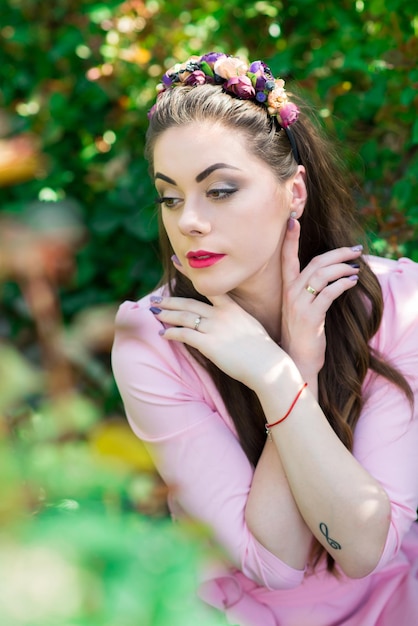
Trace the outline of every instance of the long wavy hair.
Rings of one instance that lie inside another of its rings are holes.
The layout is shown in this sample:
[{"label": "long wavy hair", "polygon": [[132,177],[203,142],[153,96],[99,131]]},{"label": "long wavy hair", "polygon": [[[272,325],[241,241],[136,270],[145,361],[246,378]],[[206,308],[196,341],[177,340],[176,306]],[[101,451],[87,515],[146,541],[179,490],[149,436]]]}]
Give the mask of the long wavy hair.
[{"label": "long wavy hair", "polygon": [[[369,342],[378,329],[382,318],[383,302],[379,281],[361,257],[358,286],[343,293],[331,306],[326,315],[326,348],[325,363],[319,374],[319,403],[333,430],[346,447],[352,451],[353,433],[363,405],[362,386],[369,369],[386,378],[402,389],[412,402],[412,392],[404,377],[369,346]],[[305,267],[314,257],[332,249],[358,244],[364,238],[357,222],[348,176],[342,163],[315,121],[314,114],[301,99],[292,94],[291,99],[298,104],[301,114],[291,128],[299,152],[300,160],[306,169],[307,201],[300,221],[301,229],[299,255],[301,268]],[[156,140],[168,128],[210,121],[244,136],[248,150],[271,168],[281,183],[295,174],[297,166],[287,135],[267,113],[265,108],[252,101],[235,98],[223,92],[220,86],[206,84],[196,87],[176,87],[160,95],[147,132],[145,154],[153,174],[153,153]],[[265,417],[258,398],[253,391],[224,373],[195,349],[188,347],[193,356],[207,369],[220,393],[233,420],[242,448],[255,467],[265,444]],[[171,295],[186,297],[208,302],[206,298],[195,290],[190,280],[176,270],[171,261],[173,250],[160,220],[160,241],[164,273],[161,283],[168,284]],[[327,551],[315,540],[310,558],[314,567]],[[331,572],[334,568],[334,560],[327,553],[327,566]]]}]

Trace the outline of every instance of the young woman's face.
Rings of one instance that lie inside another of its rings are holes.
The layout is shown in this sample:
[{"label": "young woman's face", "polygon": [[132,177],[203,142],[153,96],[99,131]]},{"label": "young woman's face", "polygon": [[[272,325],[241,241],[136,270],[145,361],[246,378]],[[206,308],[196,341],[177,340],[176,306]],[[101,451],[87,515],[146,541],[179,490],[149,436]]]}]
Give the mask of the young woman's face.
[{"label": "young woman's face", "polygon": [[267,289],[276,289],[280,280],[280,251],[290,211],[291,183],[279,183],[271,169],[247,150],[245,136],[221,125],[194,123],[186,126],[167,129],[157,140],[154,152],[155,183],[161,203],[162,220],[173,249],[182,266],[182,272],[187,275],[199,293],[208,296],[232,293],[253,295]]}]

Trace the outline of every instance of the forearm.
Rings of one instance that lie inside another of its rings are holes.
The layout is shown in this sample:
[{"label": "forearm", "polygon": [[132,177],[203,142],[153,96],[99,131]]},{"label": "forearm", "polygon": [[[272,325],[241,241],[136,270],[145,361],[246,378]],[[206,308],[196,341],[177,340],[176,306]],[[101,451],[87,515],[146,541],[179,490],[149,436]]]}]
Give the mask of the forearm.
[{"label": "forearm", "polygon": [[312,534],[301,515],[292,493],[287,479],[276,447],[270,443],[265,446],[256,468],[246,508],[245,515],[248,528],[262,545],[290,566],[296,569],[303,569],[307,562],[312,539]]},{"label": "forearm", "polygon": [[[271,430],[272,442],[266,443],[276,448],[295,503],[306,525],[333,557],[347,575],[355,577],[364,576],[374,568],[384,547],[390,520],[390,504],[387,495],[380,485],[357,461],[343,445],[329,425],[318,404],[308,388],[302,394],[288,419]],[[276,421],[279,414],[286,411],[302,382],[295,368],[285,366],[275,378],[263,380],[256,390],[269,423]],[[260,467],[259,482],[269,484],[276,479],[265,465]],[[264,529],[264,538],[259,537],[259,542],[271,542],[271,535],[277,527],[272,519],[272,526]],[[258,497],[255,491],[251,497]]]}]

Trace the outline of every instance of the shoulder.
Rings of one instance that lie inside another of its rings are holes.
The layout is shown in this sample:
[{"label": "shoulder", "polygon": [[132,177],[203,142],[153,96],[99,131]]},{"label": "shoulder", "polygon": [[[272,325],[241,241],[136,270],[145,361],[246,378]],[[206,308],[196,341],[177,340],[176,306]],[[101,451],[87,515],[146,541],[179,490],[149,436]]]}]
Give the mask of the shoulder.
[{"label": "shoulder", "polygon": [[203,420],[216,410],[229,425],[229,418],[220,395],[206,370],[190,353],[183,343],[167,340],[158,333],[164,326],[149,309],[152,305],[151,296],[165,294],[165,289],[160,289],[134,302],[129,300],[122,303],[116,315],[114,339],[111,356],[113,374],[122,399],[127,417],[135,433],[141,438],[148,441],[157,441],[182,433]]},{"label": "shoulder", "polygon": [[123,389],[139,389],[144,386],[151,386],[157,394],[169,393],[181,397],[191,394],[207,399],[214,395],[213,384],[207,371],[193,357],[183,343],[167,340],[159,334],[164,326],[150,311],[152,295],[168,295],[168,290],[163,287],[136,301],[126,301],[120,306],[116,316],[113,346],[111,355],[113,372],[118,386],[123,396]]},{"label": "shoulder", "polygon": [[115,324],[116,331],[123,330],[127,325],[130,327],[140,326],[148,320],[153,318],[149,310],[152,305],[151,300],[152,296],[166,295],[166,287],[162,287],[144,296],[140,300],[134,301],[126,300],[120,305],[116,315]]},{"label": "shoulder", "polygon": [[179,360],[178,350],[173,350],[173,344],[166,341],[160,336],[159,331],[163,329],[163,325],[153,314],[150,310],[152,296],[166,295],[166,288],[162,287],[136,301],[126,301],[121,304],[116,315],[115,324],[114,340],[112,350],[112,364],[116,378],[121,368],[125,371],[133,368],[137,370],[140,363],[146,363],[150,365],[158,363],[167,365],[170,361],[171,367],[175,368]]},{"label": "shoulder", "polygon": [[373,256],[367,256],[366,261],[373,272],[377,276],[382,288],[384,298],[385,300],[393,294],[400,296],[404,296],[418,298],[418,264],[410,259],[405,257],[395,260]]},{"label": "shoulder", "polygon": [[380,327],[371,344],[386,356],[413,353],[418,354],[418,264],[407,258],[402,258],[394,260],[370,256],[366,260],[373,272],[377,277],[381,286],[383,298],[383,314]]}]

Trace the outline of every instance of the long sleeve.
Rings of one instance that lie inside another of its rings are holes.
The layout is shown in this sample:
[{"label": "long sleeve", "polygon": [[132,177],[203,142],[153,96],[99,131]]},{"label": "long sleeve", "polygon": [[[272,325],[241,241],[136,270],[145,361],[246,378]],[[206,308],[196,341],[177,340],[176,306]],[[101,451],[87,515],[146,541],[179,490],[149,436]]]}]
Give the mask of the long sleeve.
[{"label": "long sleeve", "polygon": [[[245,509],[254,471],[240,446],[230,417],[213,383],[207,373],[190,355],[182,344],[167,341],[158,335],[161,325],[149,311],[149,298],[136,303],[125,302],[117,315],[115,339],[112,357],[114,373],[132,429],[150,448],[161,476],[170,487],[175,500],[188,515],[206,525],[232,565],[258,584],[269,589],[286,589],[299,586],[304,579],[304,571],[293,569],[269,552],[252,535],[245,522]],[[364,407],[355,430],[353,454],[369,473],[382,484],[391,501],[391,523],[384,550],[376,569],[382,569],[397,553],[416,516],[418,491],[418,265],[406,260],[394,261],[370,259],[370,264],[381,282],[385,305],[382,324],[372,342],[372,347],[378,351],[406,376],[415,396],[415,404],[412,408],[404,393],[394,385],[370,371],[364,384]]]},{"label": "long sleeve", "polygon": [[294,587],[301,583],[305,572],[290,567],[265,549],[252,535],[246,526],[244,513],[253,475],[253,470],[238,441],[219,395],[208,375],[190,356],[184,346],[167,341],[159,336],[160,324],[148,310],[149,302],[145,300],[138,303],[126,302],[121,307],[117,316],[112,361],[115,378],[123,400],[127,417],[135,433],[148,444],[162,478],[170,487],[175,500],[188,515],[208,526],[214,537],[232,565],[238,568],[247,576],[264,587],[278,589]]},{"label": "long sleeve", "polygon": [[387,381],[370,373],[364,386],[365,404],[355,432],[353,453],[360,462],[382,485],[391,500],[391,521],[385,548],[376,569],[380,569],[392,559],[400,548],[403,538],[416,518],[418,502],[418,265],[404,258],[396,262],[378,259],[371,263],[381,282],[384,298],[384,314],[381,326],[371,344],[407,378],[414,394],[415,403],[412,407],[402,391]]}]

